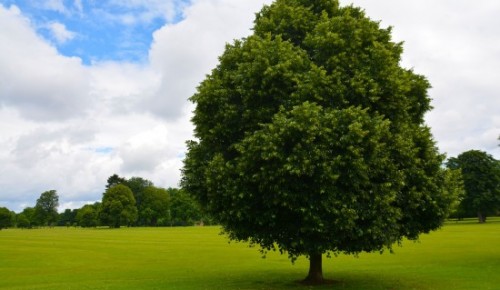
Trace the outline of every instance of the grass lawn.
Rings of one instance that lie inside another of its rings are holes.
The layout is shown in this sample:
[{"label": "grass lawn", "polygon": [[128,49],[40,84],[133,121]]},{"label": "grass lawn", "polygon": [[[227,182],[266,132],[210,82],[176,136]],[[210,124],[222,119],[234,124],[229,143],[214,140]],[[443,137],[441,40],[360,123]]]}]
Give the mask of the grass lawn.
[{"label": "grass lawn", "polygon": [[[193,227],[189,228],[142,228],[100,229],[60,228],[25,230],[9,229],[0,231],[0,289],[310,289],[295,282],[305,277],[308,269],[308,261],[300,258],[293,266],[286,257],[273,252],[263,259],[257,249],[240,243],[228,243],[226,237],[220,236],[218,227]],[[329,259],[324,259],[324,276],[337,282],[332,285],[313,288],[320,289],[500,289],[500,219],[496,218],[483,225],[469,222],[449,222],[441,230],[422,236],[418,243],[405,242],[402,247],[395,247],[395,254],[362,254],[357,258],[343,255]]]}]

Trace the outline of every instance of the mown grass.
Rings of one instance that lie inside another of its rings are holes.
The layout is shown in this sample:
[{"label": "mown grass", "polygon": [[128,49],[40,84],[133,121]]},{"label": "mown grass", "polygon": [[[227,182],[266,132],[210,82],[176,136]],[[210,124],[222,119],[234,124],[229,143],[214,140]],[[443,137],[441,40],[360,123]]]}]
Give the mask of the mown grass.
[{"label": "mown grass", "polygon": [[[256,249],[240,243],[228,243],[226,237],[220,236],[218,227],[193,227],[189,228],[145,228],[97,229],[60,228],[25,230],[10,229],[0,231],[0,289],[310,289],[296,282],[306,276],[308,263],[305,259],[299,259],[293,266],[286,257],[272,252],[264,260]],[[405,242],[402,247],[395,247],[395,254],[361,254],[358,258],[341,255],[324,261],[324,277],[337,281],[333,284],[314,288],[321,289],[500,289],[500,219],[490,219],[487,224],[464,222],[449,222],[443,229],[421,237],[419,243]]]}]

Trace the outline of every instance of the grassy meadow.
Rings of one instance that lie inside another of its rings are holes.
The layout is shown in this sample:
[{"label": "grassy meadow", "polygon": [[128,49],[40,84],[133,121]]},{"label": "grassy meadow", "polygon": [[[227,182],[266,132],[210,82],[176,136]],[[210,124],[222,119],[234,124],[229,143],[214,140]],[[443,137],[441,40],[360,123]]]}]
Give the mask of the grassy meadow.
[{"label": "grassy meadow", "polygon": [[[133,228],[109,229],[53,228],[28,230],[10,229],[0,231],[0,289],[310,289],[296,282],[307,275],[308,260],[301,258],[293,266],[286,257],[272,252],[263,260],[257,249],[242,243],[229,243],[218,227],[190,227],[186,228]],[[441,230],[422,236],[419,242],[405,242],[402,247],[395,247],[394,254],[361,254],[358,258],[343,255],[329,259],[325,258],[323,267],[325,278],[336,280],[334,284],[313,288],[321,289],[500,289],[500,218],[481,225],[474,222],[448,222]]]}]

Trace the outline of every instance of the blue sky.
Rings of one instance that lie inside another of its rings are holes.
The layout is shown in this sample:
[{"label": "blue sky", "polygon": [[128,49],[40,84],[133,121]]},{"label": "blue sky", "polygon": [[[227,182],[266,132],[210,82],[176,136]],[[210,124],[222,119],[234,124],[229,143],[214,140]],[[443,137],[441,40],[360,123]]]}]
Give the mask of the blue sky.
[{"label": "blue sky", "polygon": [[[193,128],[190,122],[193,106],[188,100],[198,85],[217,64],[226,44],[249,35],[256,12],[273,0],[0,0],[0,205],[16,211],[33,205],[43,191],[56,189],[60,197],[60,209],[75,208],[101,199],[107,178],[115,173],[125,177],[141,176],[162,187],[177,187],[186,150],[185,141],[193,138]],[[425,116],[441,152],[454,156],[471,149],[483,150],[499,159],[500,111],[500,0],[422,0],[418,1],[370,0],[340,0],[341,5],[353,4],[363,8],[372,19],[381,21],[381,26],[393,26],[394,41],[404,41],[402,65],[426,76],[433,86],[429,92],[434,109]]]},{"label": "blue sky", "polygon": [[119,1],[107,0],[97,1],[75,0],[51,0],[47,1],[19,0],[0,0],[4,6],[16,5],[31,21],[38,34],[53,44],[63,56],[75,56],[81,58],[84,64],[89,65],[93,62],[107,60],[120,61],[143,62],[147,61],[148,51],[153,40],[152,33],[167,24],[174,24],[182,20],[182,8],[189,4],[189,0],[167,1],[131,1]]}]

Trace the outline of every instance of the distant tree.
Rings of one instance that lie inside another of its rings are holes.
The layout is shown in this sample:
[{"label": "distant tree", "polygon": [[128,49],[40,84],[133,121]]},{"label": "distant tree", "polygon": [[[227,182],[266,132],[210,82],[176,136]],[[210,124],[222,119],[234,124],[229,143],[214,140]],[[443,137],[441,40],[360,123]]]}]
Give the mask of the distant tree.
[{"label": "distant tree", "polygon": [[165,189],[152,186],[149,186],[144,189],[141,195],[142,199],[142,203],[138,205],[139,215],[139,220],[141,225],[153,226],[157,226],[160,220],[163,223],[167,223],[170,218],[169,214],[170,198],[169,192]]},{"label": "distant tree", "polygon": [[116,174],[114,174],[108,178],[107,181],[106,189],[108,189],[116,185],[121,184],[126,184],[126,179],[121,177]]},{"label": "distant tree", "polygon": [[109,227],[118,228],[123,225],[131,226],[137,219],[137,210],[135,200],[132,191],[126,186],[122,184],[118,184],[107,189],[103,195],[101,210],[99,214],[100,219],[103,225],[108,225]]},{"label": "distant tree", "polygon": [[462,153],[456,157],[450,158],[447,163],[448,168],[455,169],[460,169],[463,177],[465,191],[465,195],[461,202],[460,206],[464,212],[474,212],[477,216],[480,223],[486,222],[487,216],[496,213],[500,208],[500,162],[485,152],[477,150],[471,150]]},{"label": "distant tree", "polygon": [[11,215],[12,227],[16,227],[17,225],[17,218],[16,220],[17,215],[14,211],[10,211]]},{"label": "distant tree", "polygon": [[39,224],[35,218],[35,208],[31,207],[25,207],[22,212],[16,215],[16,224],[18,228],[30,228],[38,226]]},{"label": "distant tree", "polygon": [[31,224],[29,218],[25,215],[26,214],[20,213],[16,215],[16,226],[19,228],[31,228]]},{"label": "distant tree", "polygon": [[449,217],[453,217],[459,219],[463,218],[464,216],[463,212],[460,207],[460,204],[465,196],[465,191],[462,174],[460,170],[448,169],[444,171],[445,177],[444,181],[445,185],[444,188],[448,193],[446,196],[450,197]]},{"label": "distant tree", "polygon": [[180,189],[171,188],[167,189],[170,194],[171,201],[170,206],[171,224],[175,226],[189,226],[193,225],[201,219],[201,211],[198,202],[191,197],[184,191]]},{"label": "distant tree", "polygon": [[[150,181],[141,177],[132,177],[127,180],[124,184],[130,188],[133,194],[136,201],[136,205],[138,209],[141,208],[141,205],[143,201],[143,196],[145,189],[154,186],[153,182]],[[140,223],[141,221],[139,218],[138,222]],[[140,224],[138,225],[142,225],[144,224]]]},{"label": "distant tree", "polygon": [[37,200],[35,207],[35,218],[40,225],[46,225],[51,226],[57,223],[58,214],[57,209],[59,205],[59,198],[56,190],[50,190],[42,193]]},{"label": "distant tree", "polygon": [[78,210],[79,209],[66,209],[61,213],[59,214],[57,226],[70,226],[75,224],[76,220],[75,220]]},{"label": "distant tree", "polygon": [[444,158],[438,150],[423,117],[430,109],[429,84],[425,77],[401,66],[402,44],[391,41],[391,29],[380,28],[379,23],[368,18],[362,10],[351,6],[341,7],[338,0],[277,0],[257,14],[252,35],[227,46],[218,65],[200,85],[191,99],[196,106],[193,119],[196,140],[188,143],[188,152],[184,162],[182,187],[199,201],[221,224],[231,239],[251,242],[266,250],[277,249],[287,253],[292,260],[303,254],[310,259],[310,269],[305,283],[318,284],[323,282],[322,255],[326,253],[341,253],[352,254],[382,250],[405,238],[416,240],[420,234],[439,228],[446,217],[450,200],[445,184],[446,175],[441,166]]},{"label": "distant tree", "polygon": [[[116,185],[122,184],[130,188],[134,196],[137,208],[141,207],[142,200],[142,196],[144,191],[147,187],[154,186],[154,184],[150,181],[141,177],[132,177],[127,179],[116,174],[114,174],[108,178],[106,188],[107,189]],[[137,219],[137,225],[141,225],[142,219]]]},{"label": "distant tree", "polygon": [[99,223],[99,217],[100,203],[94,203],[96,204],[89,205],[85,205],[81,208],[78,211],[78,212],[76,216],[76,221],[80,227],[96,227]]},{"label": "distant tree", "polygon": [[12,216],[12,212],[8,209],[4,207],[0,207],[0,230],[6,228],[12,227],[14,223],[13,217]]}]

